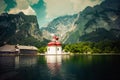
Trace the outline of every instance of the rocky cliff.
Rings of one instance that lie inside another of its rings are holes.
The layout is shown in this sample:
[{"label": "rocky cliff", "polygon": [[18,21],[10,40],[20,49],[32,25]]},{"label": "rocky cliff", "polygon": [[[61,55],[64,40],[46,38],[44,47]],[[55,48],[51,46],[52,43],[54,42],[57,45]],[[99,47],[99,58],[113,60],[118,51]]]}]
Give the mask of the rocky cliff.
[{"label": "rocky cliff", "polygon": [[[66,42],[68,43],[70,43],[68,42],[73,43],[81,41],[93,41],[97,42],[95,41],[108,40],[120,40],[120,5],[118,0],[107,0],[105,1],[99,5],[97,5],[94,7],[87,7],[85,10],[80,13],[78,14],[80,14],[79,18],[76,22],[75,24],[77,25],[77,29],[73,32],[70,35]],[[74,36],[76,37],[74,39],[73,35]],[[74,35],[76,35],[77,33],[77,36]]]},{"label": "rocky cliff", "polygon": [[[65,33],[63,34],[65,35],[62,40],[65,43],[76,43],[82,41],[93,41],[95,42],[105,40],[120,40],[120,7],[119,0],[105,0],[99,5],[97,5],[93,7],[87,7],[81,12],[75,15],[71,16],[68,17],[70,18],[66,18],[66,16],[60,17],[52,21],[45,29],[46,32],[49,33],[61,34]],[[69,26],[68,28],[66,25],[66,23]],[[61,32],[62,31],[64,32]]]},{"label": "rocky cliff", "polygon": [[18,14],[10,14],[4,13],[0,15],[0,43],[1,45],[6,43],[11,44],[17,44],[32,45],[37,44],[37,43],[42,41],[43,39],[43,38],[39,29],[39,26],[38,25],[36,16],[32,15],[25,15],[21,12]]},{"label": "rocky cliff", "polygon": [[61,41],[64,41],[65,37],[68,37],[69,33],[73,31],[76,27],[74,24],[78,18],[79,15],[77,14],[73,15],[68,16],[70,15],[68,15],[59,17],[55,19],[51,22],[48,24],[48,26],[41,29],[42,33],[44,38],[48,39],[52,39],[50,38],[51,36],[51,34],[57,34],[55,35],[59,36]]}]

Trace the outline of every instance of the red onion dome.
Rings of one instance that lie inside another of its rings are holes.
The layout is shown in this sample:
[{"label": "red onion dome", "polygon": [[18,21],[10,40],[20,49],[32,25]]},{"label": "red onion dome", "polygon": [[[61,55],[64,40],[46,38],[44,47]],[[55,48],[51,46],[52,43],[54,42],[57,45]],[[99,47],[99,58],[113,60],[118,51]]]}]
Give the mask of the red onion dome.
[{"label": "red onion dome", "polygon": [[56,42],[50,42],[49,41],[48,46],[56,46]]},{"label": "red onion dome", "polygon": [[61,46],[61,43],[60,42],[56,42],[56,46]]},{"label": "red onion dome", "polygon": [[59,42],[51,41],[53,42],[49,42],[48,45],[49,46],[61,46],[61,43]]}]

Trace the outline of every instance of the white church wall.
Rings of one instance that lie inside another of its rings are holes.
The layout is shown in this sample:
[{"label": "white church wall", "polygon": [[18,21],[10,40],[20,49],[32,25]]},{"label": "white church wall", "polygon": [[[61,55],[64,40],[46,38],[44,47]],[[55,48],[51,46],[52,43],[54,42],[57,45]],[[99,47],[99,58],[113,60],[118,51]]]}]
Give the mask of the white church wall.
[{"label": "white church wall", "polygon": [[47,48],[47,54],[56,54],[57,53],[56,49],[57,51],[56,46],[51,46]]},{"label": "white church wall", "polygon": [[57,46],[57,54],[62,54],[62,47],[61,46]]}]

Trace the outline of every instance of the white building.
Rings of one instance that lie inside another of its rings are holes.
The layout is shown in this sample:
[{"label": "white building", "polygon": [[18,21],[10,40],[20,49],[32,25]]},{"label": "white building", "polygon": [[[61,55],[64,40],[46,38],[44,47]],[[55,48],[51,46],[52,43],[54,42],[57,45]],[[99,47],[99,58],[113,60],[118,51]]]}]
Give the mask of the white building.
[{"label": "white building", "polygon": [[62,54],[62,48],[61,43],[57,40],[60,39],[56,36],[53,36],[53,37],[52,41],[48,43],[47,48],[47,54]]}]

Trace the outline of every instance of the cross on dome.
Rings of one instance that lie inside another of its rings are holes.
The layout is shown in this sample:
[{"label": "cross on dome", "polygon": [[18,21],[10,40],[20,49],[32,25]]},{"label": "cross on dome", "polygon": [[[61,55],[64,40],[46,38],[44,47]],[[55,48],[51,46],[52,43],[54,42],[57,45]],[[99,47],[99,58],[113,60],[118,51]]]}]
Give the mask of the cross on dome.
[{"label": "cross on dome", "polygon": [[53,39],[58,40],[59,38],[57,36],[53,36]]}]

